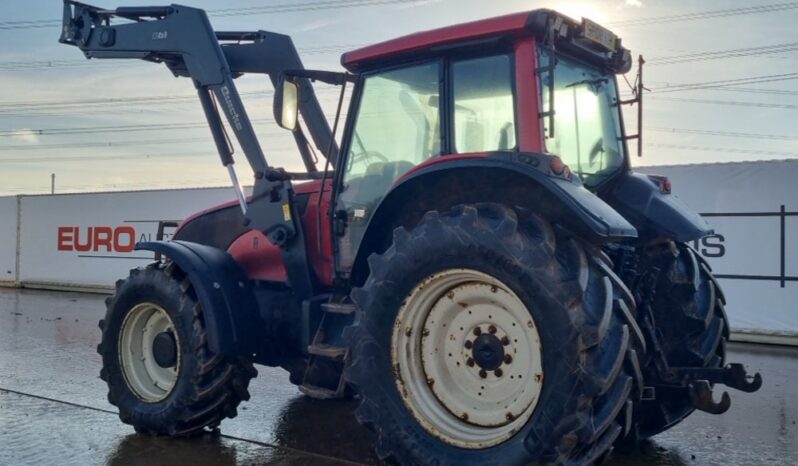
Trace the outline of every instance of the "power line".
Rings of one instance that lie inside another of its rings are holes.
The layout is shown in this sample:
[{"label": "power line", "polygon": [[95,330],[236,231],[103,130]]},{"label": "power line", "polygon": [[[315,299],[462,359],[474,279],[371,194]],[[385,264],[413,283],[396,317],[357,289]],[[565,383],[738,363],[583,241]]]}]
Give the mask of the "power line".
[{"label": "power line", "polygon": [[708,130],[681,128],[651,127],[646,126],[645,130],[665,133],[705,135],[710,136],[731,137],[749,139],[753,139],[773,141],[798,141],[798,136],[768,134],[739,132],[712,130]]},{"label": "power line", "polygon": [[[296,2],[257,7],[214,9],[206,10],[209,16],[217,17],[245,16],[267,14],[275,14],[337,9],[353,8],[391,4],[418,3],[423,0],[327,0],[325,1]],[[0,22],[0,30],[43,28],[56,27],[62,25],[62,20],[58,19],[48,20],[27,20],[5,21]]]},{"label": "power line", "polygon": [[[201,122],[195,123],[150,124],[130,125],[104,126],[65,128],[29,129],[0,131],[0,138],[5,137],[17,137],[31,135],[37,136],[60,135],[92,134],[101,133],[113,133],[115,134],[128,132],[153,131],[180,129],[188,129],[207,128],[207,123]],[[259,123],[274,120],[258,119],[252,119],[251,123]]]},{"label": "power line", "polygon": [[67,143],[40,144],[30,145],[10,145],[0,146],[0,152],[17,151],[44,150],[61,149],[107,147],[121,147],[147,145],[188,143],[193,142],[203,142],[197,138],[169,138],[165,139],[115,141],[93,142]]},{"label": "power line", "polygon": [[789,157],[798,157],[798,153],[755,149],[735,148],[727,148],[711,147],[687,145],[673,144],[649,143],[648,147],[677,149],[681,150],[700,151],[711,152],[734,153],[752,155],[778,156]]},{"label": "power line", "polygon": [[692,83],[677,84],[669,85],[652,89],[656,93],[676,92],[690,90],[699,90],[722,87],[730,85],[736,85],[755,84],[791,80],[798,79],[798,73],[786,73],[782,74],[778,74],[750,77]]},{"label": "power line", "polygon": [[798,8],[798,2],[786,2],[781,3],[738,8],[734,8],[715,10],[709,10],[701,12],[633,19],[608,23],[607,25],[613,27],[627,27],[691,21],[714,18],[766,13],[789,10]]},{"label": "power line", "polygon": [[[185,102],[197,102],[196,94],[191,95],[157,95],[120,98],[102,98],[74,100],[28,102],[21,101],[13,102],[0,102],[0,115],[22,111],[41,111],[60,110],[78,107],[82,109],[99,107],[112,106],[118,108],[122,104],[145,104],[149,106]],[[264,91],[242,91],[238,94],[243,97],[261,98],[270,97],[275,93],[272,89]],[[335,88],[322,88],[314,91],[316,95],[336,92],[340,91]]]},{"label": "power line", "polygon": [[[224,17],[250,15],[275,14],[375,6],[390,4],[407,4],[418,3],[424,0],[327,0],[323,1],[297,2],[266,6],[237,8],[215,9],[206,10],[210,17]],[[798,8],[798,2],[781,3],[740,8],[735,8],[671,15],[632,19],[607,23],[610,27],[624,27],[689,21],[713,18],[766,13],[783,11]],[[56,27],[62,25],[62,20],[56,19],[46,20],[26,20],[0,21],[0,30],[5,30],[39,28]]]},{"label": "power line", "polygon": [[[72,59],[68,60],[43,60],[15,61],[0,63],[0,71],[10,71],[12,72],[19,71],[49,69],[55,69],[70,68],[88,66],[117,66],[121,63],[129,65],[132,64],[140,64],[144,63],[140,61],[101,60]],[[300,48],[296,49],[304,56],[314,55],[335,54],[341,53],[361,46],[365,44],[342,44],[317,47]]]},{"label": "power line", "polygon": [[663,57],[650,59],[647,63],[652,66],[694,62],[743,57],[755,55],[763,55],[789,52],[798,50],[798,42],[790,42],[792,43],[776,44],[752,47],[712,51],[697,52],[681,55]]},{"label": "power line", "polygon": [[678,102],[717,105],[738,106],[743,107],[766,108],[793,110],[798,110],[798,105],[755,102],[735,101],[731,100],[709,99],[678,98],[670,97],[662,97],[652,96],[650,97],[646,97],[646,100],[652,100]]}]

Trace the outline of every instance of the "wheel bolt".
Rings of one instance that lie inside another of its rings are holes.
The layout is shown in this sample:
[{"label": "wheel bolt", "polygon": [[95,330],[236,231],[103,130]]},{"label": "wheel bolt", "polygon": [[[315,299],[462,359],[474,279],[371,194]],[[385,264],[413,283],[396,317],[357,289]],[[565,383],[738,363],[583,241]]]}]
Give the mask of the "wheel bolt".
[{"label": "wheel bolt", "polygon": [[480,369],[479,376],[482,378],[487,378],[487,373],[483,368],[481,371]]},{"label": "wheel bolt", "polygon": [[501,377],[503,375],[503,371],[499,368],[495,370],[494,373],[496,377]]},{"label": "wheel bolt", "polygon": [[512,360],[512,356],[509,354],[505,354],[504,359],[504,363],[509,364],[511,364],[513,359]]},{"label": "wheel bolt", "polygon": [[468,358],[466,362],[469,367],[473,367],[475,364],[474,360],[472,358]]},{"label": "wheel bolt", "polygon": [[509,345],[510,342],[508,337],[507,336],[503,336],[501,340],[501,343],[505,346]]},{"label": "wheel bolt", "polygon": [[473,345],[473,344],[470,340],[466,340],[465,344],[464,345],[466,349],[471,349]]},{"label": "wheel bolt", "polygon": [[497,332],[497,328],[493,325],[490,325],[488,329],[489,333],[491,334],[495,334]]},{"label": "wheel bolt", "polygon": [[480,327],[477,327],[473,329],[473,334],[477,336],[481,335],[482,332]]}]

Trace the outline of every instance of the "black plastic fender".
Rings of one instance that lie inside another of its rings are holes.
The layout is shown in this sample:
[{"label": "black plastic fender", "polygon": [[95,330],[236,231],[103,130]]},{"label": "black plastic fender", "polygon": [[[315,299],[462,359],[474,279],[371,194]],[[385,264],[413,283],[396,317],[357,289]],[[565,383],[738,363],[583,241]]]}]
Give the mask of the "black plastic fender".
[{"label": "black plastic fender", "polygon": [[395,226],[413,224],[428,210],[446,210],[458,204],[488,202],[496,202],[530,209],[563,226],[586,240],[597,243],[602,243],[638,237],[633,225],[604,201],[583,187],[577,176],[553,173],[550,168],[553,155],[525,152],[496,152],[485,156],[442,156],[434,162],[417,168],[396,182],[371,214],[354,263],[354,269],[358,269],[369,255],[384,246],[385,237],[389,239]]},{"label": "black plastic fender", "polygon": [[136,244],[136,250],[148,250],[160,253],[168,258],[187,274],[201,304],[209,339],[209,348],[214,352],[228,355],[251,354],[257,351],[257,329],[261,327],[256,299],[250,283],[242,269],[228,253],[217,248],[187,241],[172,241],[170,242],[144,242]]},{"label": "black plastic fender", "polygon": [[658,183],[647,175],[636,173],[629,171],[619,176],[607,192],[601,196],[605,201],[628,219],[639,231],[641,241],[646,241],[660,237],[666,237],[678,242],[687,242],[714,233],[711,228],[704,219],[676,196],[667,192],[663,192]]}]

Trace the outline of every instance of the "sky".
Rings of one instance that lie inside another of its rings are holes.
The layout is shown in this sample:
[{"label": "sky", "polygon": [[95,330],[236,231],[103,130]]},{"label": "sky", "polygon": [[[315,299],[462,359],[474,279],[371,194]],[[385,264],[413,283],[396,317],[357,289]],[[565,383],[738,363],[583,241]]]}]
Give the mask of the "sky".
[{"label": "sky", "polygon": [[[591,0],[490,0],[260,0],[183,0],[187,5],[208,9],[215,30],[267,30],[291,35],[307,68],[339,70],[341,52],[417,31],[541,7],[556,9],[578,19],[584,16],[609,27],[622,38],[624,46],[646,57],[644,123],[644,157],[632,161],[637,166],[798,158],[798,132],[795,125],[798,108],[798,44],[794,26],[798,21],[798,3],[781,0]],[[229,185],[226,171],[221,167],[191,82],[184,78],[174,78],[164,66],[132,60],[85,60],[78,49],[59,44],[61,0],[0,1],[0,196],[50,192],[51,174],[55,174],[55,192],[75,192]],[[264,76],[243,77],[237,83],[270,165],[296,170],[303,167],[290,136],[271,121],[271,86]],[[318,96],[327,114],[333,116],[337,94],[332,88],[320,88]],[[89,1],[105,8],[157,4],[157,0],[123,0],[118,4],[105,0]],[[252,179],[242,156],[236,165],[242,180]],[[635,132],[635,118],[627,116],[628,133]],[[634,81],[634,69],[626,78]],[[622,91],[627,86],[619,77]]]}]

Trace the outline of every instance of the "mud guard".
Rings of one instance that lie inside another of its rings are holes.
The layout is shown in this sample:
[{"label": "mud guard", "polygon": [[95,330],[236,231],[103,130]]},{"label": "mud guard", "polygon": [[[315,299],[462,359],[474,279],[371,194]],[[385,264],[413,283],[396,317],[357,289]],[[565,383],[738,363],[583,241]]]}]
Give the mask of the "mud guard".
[{"label": "mud guard", "polygon": [[627,172],[619,177],[612,187],[602,198],[628,219],[639,231],[640,241],[645,242],[661,237],[666,237],[678,242],[688,242],[710,234],[714,231],[700,215],[694,211],[676,196],[662,190],[657,182],[657,177],[631,172]]},{"label": "mud guard", "polygon": [[371,216],[354,262],[353,270],[360,270],[369,254],[384,246],[396,226],[415,224],[427,210],[447,210],[458,204],[494,202],[530,209],[591,242],[600,243],[637,238],[635,227],[604,201],[583,187],[578,177],[551,172],[552,155],[527,152],[495,152],[493,153],[441,156],[416,167],[395,182],[391,189],[380,202]]},{"label": "mud guard", "polygon": [[136,250],[147,250],[159,253],[167,257],[187,274],[201,304],[209,339],[209,348],[214,352],[227,355],[250,354],[257,352],[257,343],[256,332],[259,327],[258,306],[253,290],[244,272],[228,253],[216,248],[186,241],[173,241],[169,242],[144,242],[136,244]]}]

